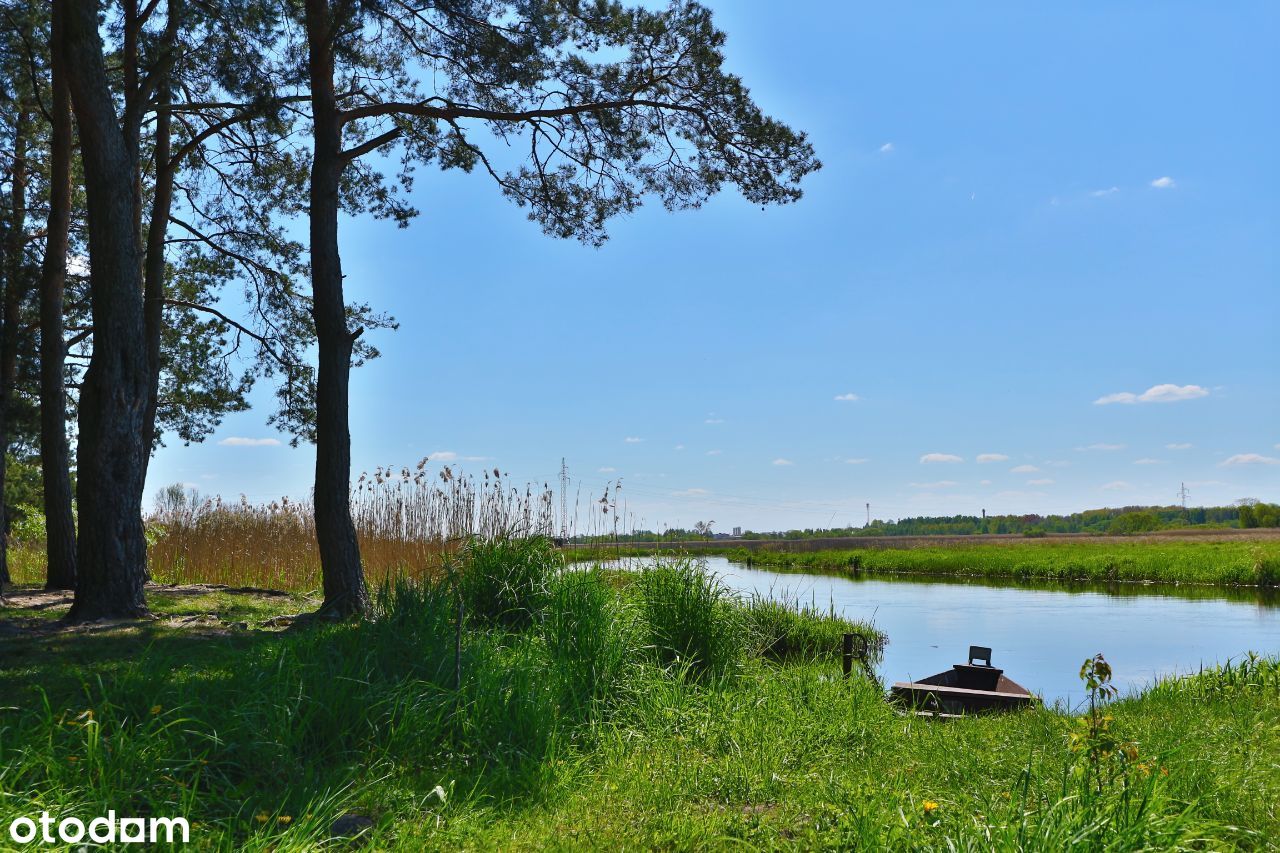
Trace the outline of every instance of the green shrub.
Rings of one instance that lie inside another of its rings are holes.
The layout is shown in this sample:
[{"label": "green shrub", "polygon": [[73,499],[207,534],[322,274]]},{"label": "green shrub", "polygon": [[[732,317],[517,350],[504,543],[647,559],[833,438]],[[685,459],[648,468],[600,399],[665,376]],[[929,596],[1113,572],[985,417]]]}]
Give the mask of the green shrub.
[{"label": "green shrub", "polygon": [[634,586],[639,597],[648,644],[658,664],[665,667],[675,664],[687,665],[694,675],[722,678],[736,672],[746,654],[748,629],[743,608],[733,592],[705,570],[703,565],[686,558],[677,558],[659,562],[642,570]]},{"label": "green shrub", "polygon": [[526,628],[540,620],[548,599],[550,581],[564,564],[557,551],[545,536],[519,539],[472,540],[464,550],[458,581],[468,619],[518,630]]}]

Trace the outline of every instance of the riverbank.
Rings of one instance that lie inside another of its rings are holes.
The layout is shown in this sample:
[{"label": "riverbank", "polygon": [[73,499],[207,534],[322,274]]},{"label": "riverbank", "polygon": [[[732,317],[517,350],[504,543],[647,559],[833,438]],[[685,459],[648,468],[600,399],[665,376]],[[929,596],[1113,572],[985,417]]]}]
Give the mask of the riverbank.
[{"label": "riverbank", "polygon": [[[1175,583],[1232,586],[1280,586],[1280,538],[1227,538],[1211,541],[1195,538],[1177,540],[1112,537],[1106,541],[1045,539],[1004,540],[998,543],[975,542],[972,538],[946,545],[918,544],[912,547],[865,547],[807,551],[759,548],[750,550],[733,545],[699,548],[695,554],[723,556],[735,562],[778,570],[845,576],[896,574],[948,577],[1066,581]],[[579,561],[651,554],[651,549],[602,547],[569,549],[565,559]]]},{"label": "riverbank", "polygon": [[1261,659],[1154,687],[1109,709],[1112,719],[1082,742],[1082,719],[1041,709],[1010,716],[938,723],[899,717],[867,678],[842,679],[835,641],[844,630],[871,631],[824,615],[771,608],[754,612],[686,568],[658,574],[573,573],[551,580],[556,561],[518,550],[492,553],[464,571],[465,631],[455,632],[456,598],[440,585],[385,587],[373,619],[337,625],[290,617],[317,604],[306,596],[203,586],[151,589],[155,622],[61,628],[54,622],[66,601],[24,589],[0,615],[0,768],[0,821],[43,811],[88,817],[108,809],[192,818],[195,849],[306,850],[324,842],[344,815],[369,819],[375,849],[718,848],[743,844],[767,848],[1060,848],[1068,843],[1111,848],[1260,847],[1280,834],[1280,664]]}]

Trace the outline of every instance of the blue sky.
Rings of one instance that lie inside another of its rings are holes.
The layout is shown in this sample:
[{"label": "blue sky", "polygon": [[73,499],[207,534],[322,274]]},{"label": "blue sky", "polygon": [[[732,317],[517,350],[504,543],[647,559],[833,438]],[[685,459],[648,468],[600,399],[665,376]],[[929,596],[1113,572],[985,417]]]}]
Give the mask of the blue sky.
[{"label": "blue sky", "polygon": [[[823,163],[798,204],[761,211],[727,191],[700,210],[670,215],[654,203],[612,226],[610,243],[598,250],[545,237],[481,175],[422,173],[413,194],[421,215],[406,232],[368,219],[343,221],[341,236],[349,296],[396,315],[402,328],[376,335],[383,357],[353,373],[353,454],[356,470],[412,464],[428,454],[468,471],[497,466],[519,480],[555,482],[562,455],[585,492],[621,477],[628,510],[647,528],[715,519],[717,529],[844,525],[873,517],[988,512],[1056,512],[1139,503],[1173,503],[1183,481],[1193,504],[1221,504],[1246,496],[1280,501],[1280,162],[1279,5],[1264,3],[712,3],[728,41],[727,60],[768,112],[809,133]],[[264,387],[254,411],[230,417],[204,446],[163,448],[150,470],[148,493],[171,481],[254,500],[309,494],[314,452],[292,448],[264,425],[272,400]]]}]

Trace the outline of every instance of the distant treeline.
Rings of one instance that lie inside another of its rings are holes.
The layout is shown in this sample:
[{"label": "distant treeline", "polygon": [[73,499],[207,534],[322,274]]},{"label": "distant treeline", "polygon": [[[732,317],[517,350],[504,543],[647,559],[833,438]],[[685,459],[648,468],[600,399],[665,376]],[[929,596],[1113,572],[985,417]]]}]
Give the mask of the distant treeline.
[{"label": "distant treeline", "polygon": [[617,537],[617,541],[676,541],[707,538],[774,539],[797,539],[875,536],[903,536],[1017,534],[1028,536],[1077,533],[1092,534],[1130,534],[1191,527],[1228,528],[1280,527],[1280,505],[1248,500],[1232,506],[1184,508],[1180,506],[1132,506],[1088,510],[1067,515],[994,515],[984,516],[961,515],[938,517],[921,516],[888,521],[875,519],[868,526],[824,529],[811,528],[782,531],[745,531],[739,538],[720,533],[707,534],[704,530],[674,528],[658,533],[642,529]]}]

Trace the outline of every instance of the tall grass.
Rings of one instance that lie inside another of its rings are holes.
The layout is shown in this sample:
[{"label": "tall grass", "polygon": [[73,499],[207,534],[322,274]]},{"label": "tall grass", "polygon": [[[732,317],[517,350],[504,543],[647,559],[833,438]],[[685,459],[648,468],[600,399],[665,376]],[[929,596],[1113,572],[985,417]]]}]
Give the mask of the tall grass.
[{"label": "tall grass", "polygon": [[733,592],[700,564],[689,558],[658,559],[642,568],[634,585],[639,600],[649,648],[658,664],[665,667],[686,666],[695,675],[716,678],[727,678],[736,672],[748,648],[748,626],[741,603]]},{"label": "tall grass", "polygon": [[550,584],[556,572],[564,567],[563,561],[548,539],[542,536],[511,538],[505,536],[491,539],[472,538],[464,547],[457,583],[465,609],[469,616],[491,625],[500,625],[513,629],[522,629],[540,621],[548,601]]},{"label": "tall grass", "polygon": [[1034,541],[993,544],[967,544],[942,547],[874,548],[801,552],[738,549],[725,552],[730,559],[754,565],[830,574],[899,573],[964,577],[1107,581],[1140,581],[1261,586],[1280,585],[1280,539],[1239,542],[1153,542],[1095,543],[1086,541],[1065,543]]},{"label": "tall grass", "polygon": [[757,652],[760,656],[779,661],[820,661],[838,659],[842,653],[843,635],[853,633],[869,664],[873,665],[881,659],[886,639],[869,625],[851,621],[836,614],[833,608],[823,611],[815,605],[794,600],[779,600],[756,595],[751,598],[746,609],[746,617]]},{"label": "tall grass", "polygon": [[[476,477],[461,474],[446,466],[435,475],[427,471],[425,459],[414,468],[382,468],[359,476],[352,495],[352,511],[366,573],[374,584],[401,575],[437,575],[445,558],[473,539],[500,540],[552,534],[554,503],[550,490],[516,486],[496,469]],[[151,541],[149,560],[153,577],[163,583],[203,582],[305,591],[320,587],[320,566],[311,505],[285,499],[264,504],[207,499],[168,490],[147,522]]]},{"label": "tall grass", "polygon": [[632,602],[620,595],[599,569],[566,571],[552,581],[542,631],[550,656],[555,662],[563,699],[570,707],[599,709],[614,704],[624,689],[628,675],[634,675],[641,647],[637,609]]},{"label": "tall grass", "polygon": [[[513,624],[469,618],[458,633],[458,588],[449,578],[395,578],[379,586],[372,615],[360,621],[203,636],[152,625],[15,640],[0,667],[0,827],[19,814],[178,814],[195,819],[195,849],[301,850],[325,848],[334,817],[351,810],[376,821],[370,849],[797,847],[804,849],[1216,849],[1263,846],[1280,831],[1280,785],[1273,760],[1280,735],[1280,663],[1258,658],[1155,688],[1106,708],[1118,739],[1141,753],[1100,785],[1082,786],[1071,738],[1079,722],[1049,709],[939,724],[897,716],[870,680],[841,678],[832,659],[843,627],[874,637],[868,626],[841,624],[818,611],[742,602],[694,563],[681,561],[640,572],[556,571],[549,574],[539,616]],[[465,577],[473,551],[463,550],[453,578]],[[786,637],[786,652],[759,640]]]}]

